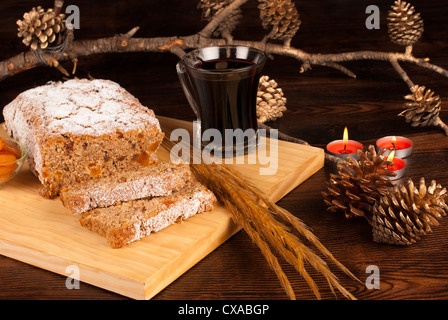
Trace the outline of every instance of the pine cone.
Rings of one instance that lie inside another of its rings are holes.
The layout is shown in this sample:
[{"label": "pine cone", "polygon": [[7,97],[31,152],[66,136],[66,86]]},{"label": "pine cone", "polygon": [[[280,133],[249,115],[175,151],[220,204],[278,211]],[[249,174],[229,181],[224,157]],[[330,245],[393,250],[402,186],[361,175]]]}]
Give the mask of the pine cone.
[{"label": "pine cone", "polygon": [[374,146],[370,145],[367,151],[358,150],[359,161],[349,157],[341,164],[337,165],[338,174],[331,174],[329,181],[327,181],[328,188],[327,192],[321,192],[324,198],[324,202],[328,205],[328,210],[333,212],[340,211],[345,213],[346,218],[351,218],[357,216],[369,218],[372,213],[372,208],[377,200],[382,196],[388,192],[389,188],[393,186],[392,182],[386,176],[393,176],[396,174],[387,169],[387,165],[391,164],[382,155],[384,150],[377,153]]},{"label": "pine cone", "polygon": [[257,96],[257,117],[259,122],[264,123],[268,121],[272,121],[277,119],[283,116],[283,112],[286,111],[286,101],[287,101],[281,88],[279,88],[277,82],[272,79],[270,81],[268,76],[262,76],[259,82]]},{"label": "pine cone", "polygon": [[295,3],[290,0],[259,0],[260,4],[258,6],[263,28],[269,31],[268,38],[283,40],[291,40],[299,28],[301,23],[298,12],[296,8]]},{"label": "pine cone", "polygon": [[231,0],[200,0],[197,6],[197,8],[202,10],[202,18],[206,20],[210,20],[217,12],[232,2]]},{"label": "pine cone", "polygon": [[424,30],[423,21],[420,16],[420,13],[415,13],[415,8],[405,1],[397,0],[391,7],[388,17],[388,32],[392,41],[397,44],[403,46],[410,46],[417,42],[420,38]]},{"label": "pine cone", "polygon": [[65,21],[65,15],[63,14],[56,15],[52,8],[45,11],[42,7],[38,6],[37,8],[33,7],[31,11],[24,13],[23,20],[17,20],[18,30],[18,37],[23,37],[22,41],[25,45],[30,46],[32,50],[43,49],[47,48],[50,44],[57,45],[62,42],[62,33],[66,30]]},{"label": "pine cone", "polygon": [[439,96],[434,94],[434,92],[429,89],[427,89],[423,86],[417,85],[411,88],[412,95],[407,95],[403,98],[410,101],[405,104],[406,109],[398,115],[401,116],[405,116],[406,122],[411,123],[412,126],[427,126],[436,125],[439,121],[439,117],[441,101]]},{"label": "pine cone", "polygon": [[[235,0],[200,0],[198,4],[197,8],[202,10],[202,19],[209,21],[217,14]],[[231,34],[236,27],[239,23],[242,17],[242,10],[239,8],[237,8],[221,23],[213,33],[212,36],[219,37],[220,35]]]},{"label": "pine cone", "polygon": [[370,223],[373,228],[373,239],[375,242],[401,245],[409,245],[416,242],[422,236],[432,231],[431,228],[439,224],[438,220],[445,216],[448,210],[448,206],[445,202],[447,191],[433,180],[428,188],[423,177],[418,187],[415,187],[413,181],[409,179],[407,185],[396,186],[393,190],[382,196],[378,202],[373,206],[373,215]]}]

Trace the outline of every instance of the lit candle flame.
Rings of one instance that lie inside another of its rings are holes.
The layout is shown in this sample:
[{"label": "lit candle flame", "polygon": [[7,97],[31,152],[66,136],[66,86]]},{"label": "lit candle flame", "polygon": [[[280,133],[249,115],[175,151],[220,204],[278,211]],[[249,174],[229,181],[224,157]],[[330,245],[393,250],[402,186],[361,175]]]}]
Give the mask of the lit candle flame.
[{"label": "lit candle flame", "polygon": [[395,153],[395,150],[392,150],[387,159],[387,161],[393,162],[394,157]]},{"label": "lit candle flame", "polygon": [[345,127],[343,135],[343,140],[346,141],[348,140],[348,131],[347,127]]},{"label": "lit candle flame", "polygon": [[396,144],[397,140],[396,136],[393,136],[392,139],[391,144],[392,142],[393,149],[396,149]]},{"label": "lit candle flame", "polygon": [[348,131],[347,127],[345,127],[343,135],[343,140],[344,148],[343,153],[347,153],[346,152],[348,141]]}]

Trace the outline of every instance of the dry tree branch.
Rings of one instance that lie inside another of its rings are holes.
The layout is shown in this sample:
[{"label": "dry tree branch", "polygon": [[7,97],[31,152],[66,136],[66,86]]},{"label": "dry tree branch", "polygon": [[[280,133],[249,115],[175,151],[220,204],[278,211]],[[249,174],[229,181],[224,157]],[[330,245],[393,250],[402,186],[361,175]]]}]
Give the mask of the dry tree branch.
[{"label": "dry tree branch", "polygon": [[396,59],[391,59],[391,61],[390,61],[393,67],[403,80],[408,86],[410,88],[411,88],[415,85],[414,84],[407,74],[402,68]]},{"label": "dry tree branch", "polygon": [[[170,50],[165,47],[174,41],[181,43],[184,50],[197,48],[208,45],[222,45],[228,42],[224,39],[215,39],[209,38],[205,39],[197,34],[181,37],[132,38],[132,35],[128,36],[129,32],[126,34],[92,40],[77,40],[70,43],[59,61],[71,60],[85,56],[101,53],[126,52],[165,52]],[[233,40],[232,44],[251,46],[263,50],[268,54],[288,56],[309,65],[318,65],[330,67],[338,70],[351,77],[357,76],[345,67],[338,63],[359,60],[370,60],[387,61],[392,64],[399,61],[411,63],[442,75],[448,78],[448,70],[430,63],[425,59],[407,55],[403,53],[366,51],[341,53],[337,54],[325,54],[327,55],[309,53],[293,47],[286,48],[282,45],[278,44],[270,43],[265,44],[261,42],[251,41]],[[42,65],[30,50],[0,62],[0,81],[16,74]],[[138,30],[138,26],[131,30]],[[126,37],[126,41],[122,40]],[[304,67],[303,71],[307,71]]]},{"label": "dry tree branch", "polygon": [[[202,30],[195,34],[182,37],[173,36],[169,37],[141,38],[132,38],[139,27],[134,28],[127,33],[99,39],[70,41],[64,53],[59,61],[75,60],[81,57],[99,53],[126,52],[172,52],[171,48],[165,49],[168,44],[175,42],[181,43],[180,47],[186,50],[212,45],[222,45],[228,43],[229,39],[217,38],[211,38],[211,34],[217,27],[224,20],[236,9],[249,0],[235,0],[223,10],[216,14]],[[339,63],[343,62],[361,60],[380,60],[390,62],[408,85],[410,84],[396,66],[399,61],[413,64],[448,77],[448,71],[436,65],[429,63],[426,58],[415,58],[407,47],[405,53],[389,52],[365,51],[330,54],[308,53],[302,50],[283,44],[271,43],[264,40],[260,41],[253,41],[231,40],[231,44],[252,46],[262,50],[271,55],[282,55],[294,58],[302,63],[302,72],[310,69],[311,65],[318,65],[330,67],[340,71],[351,77],[355,77],[354,73]],[[16,74],[43,65],[30,50],[0,62],[0,81]],[[63,1],[56,0],[58,6],[62,6]]]}]

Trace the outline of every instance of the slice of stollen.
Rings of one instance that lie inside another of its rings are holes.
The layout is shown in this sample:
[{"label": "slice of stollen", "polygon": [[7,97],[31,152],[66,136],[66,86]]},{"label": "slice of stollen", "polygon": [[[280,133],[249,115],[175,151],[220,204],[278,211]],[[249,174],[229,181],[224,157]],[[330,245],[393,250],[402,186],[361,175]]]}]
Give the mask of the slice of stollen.
[{"label": "slice of stollen", "polygon": [[68,187],[63,188],[60,194],[60,198],[64,206],[68,208],[73,214],[80,214],[96,208],[107,207],[122,202],[144,198],[151,197],[165,196],[170,194],[174,191],[180,190],[192,177],[189,165],[181,163],[177,164],[169,162],[161,162],[161,163],[136,170],[123,171],[109,177],[94,179]]},{"label": "slice of stollen", "polygon": [[213,208],[216,198],[212,192],[194,179],[186,184],[182,189],[167,196],[150,198],[123,202],[119,204],[105,208],[98,208],[84,213],[80,218],[80,224],[85,228],[95,232],[106,238],[108,244],[113,248],[119,248],[148,236],[152,232],[156,232],[161,230],[176,222],[182,221],[196,214],[214,209]]}]

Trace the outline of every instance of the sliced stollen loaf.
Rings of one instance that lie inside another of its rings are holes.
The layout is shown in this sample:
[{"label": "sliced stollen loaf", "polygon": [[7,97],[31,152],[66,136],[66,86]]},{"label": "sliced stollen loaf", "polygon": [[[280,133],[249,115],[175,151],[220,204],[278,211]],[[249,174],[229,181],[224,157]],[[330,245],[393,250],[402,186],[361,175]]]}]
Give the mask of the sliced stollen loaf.
[{"label": "sliced stollen loaf", "polygon": [[60,192],[60,198],[64,206],[68,208],[73,214],[80,214],[93,209],[101,207],[107,207],[121,202],[150,197],[166,196],[173,192],[181,189],[192,177],[189,165],[181,163],[177,164],[169,162],[161,162],[161,163],[142,168],[138,170],[128,170],[119,172],[112,176],[101,178],[94,178],[86,182],[77,184],[62,188]]},{"label": "sliced stollen loaf", "polygon": [[56,197],[63,186],[90,180],[95,177],[105,177],[113,175],[120,171],[137,169],[157,162],[156,152],[164,136],[157,118],[152,110],[144,106],[132,95],[116,83],[108,80],[73,79],[65,82],[54,82],[25,91],[4,108],[5,127],[9,135],[23,143],[28,150],[28,160],[31,169],[44,186],[40,194],[49,198]]},{"label": "sliced stollen loaf", "polygon": [[152,232],[156,232],[161,230],[176,222],[179,222],[199,213],[212,210],[216,199],[213,193],[201,184],[195,180],[191,180],[182,189],[167,196],[150,198],[130,201],[121,203],[110,207],[93,209],[83,214],[79,220],[81,225],[87,229],[91,230],[106,238],[108,244],[113,248],[119,248],[148,236]]}]

